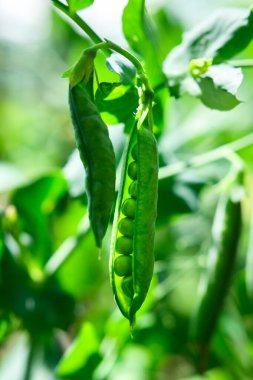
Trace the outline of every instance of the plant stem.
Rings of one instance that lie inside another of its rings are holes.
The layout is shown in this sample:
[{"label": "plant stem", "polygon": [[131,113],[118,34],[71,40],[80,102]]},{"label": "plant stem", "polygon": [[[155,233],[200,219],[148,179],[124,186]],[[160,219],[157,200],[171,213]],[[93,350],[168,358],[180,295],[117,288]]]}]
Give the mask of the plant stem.
[{"label": "plant stem", "polygon": [[104,40],[108,43],[108,47],[116,52],[117,52],[123,56],[131,62],[132,62],[135,67],[137,71],[137,73],[143,83],[145,87],[145,90],[150,94],[150,98],[154,99],[153,98],[153,91],[151,86],[149,82],[144,69],[141,63],[138,58],[133,55],[128,51],[111,41],[107,39]]},{"label": "plant stem", "polygon": [[153,88],[154,92],[156,92],[160,90],[161,89],[167,88],[168,90],[168,79],[164,80],[163,82],[159,83],[154,87]]},{"label": "plant stem", "polygon": [[105,38],[105,42],[102,42],[87,49],[87,50],[91,50],[96,51],[100,49],[110,49],[118,53],[123,56],[132,63],[135,67],[138,75],[141,81],[144,86],[144,88],[142,88],[144,97],[143,100],[146,105],[150,103],[150,101],[152,102],[154,95],[153,89],[152,89],[143,67],[141,63],[138,59],[138,58],[133,55],[128,51],[121,47],[115,43]]},{"label": "plant stem", "polygon": [[78,232],[76,236],[72,236],[66,239],[50,258],[46,264],[44,269],[46,277],[50,277],[56,274],[61,267],[71,256],[73,252],[80,243],[87,235],[90,230],[90,224],[88,214],[87,214],[80,223],[81,227]]},{"label": "plant stem", "polygon": [[31,378],[32,372],[32,368],[33,362],[35,355],[36,350],[36,346],[35,342],[31,339],[30,344],[30,346],[27,358],[25,370],[23,378],[23,380],[32,380],[32,376]]},{"label": "plant stem", "polygon": [[103,49],[103,50],[107,56],[111,56],[111,49],[116,52],[117,52],[133,63],[136,68],[138,74],[144,85],[147,92],[147,96],[153,98],[153,91],[150,85],[142,65],[140,61],[136,57],[126,50],[122,48],[118,45],[109,40],[105,39],[104,40],[95,33],[88,24],[75,13],[70,12],[69,7],[65,5],[58,0],[51,0],[55,7],[60,10],[74,21],[90,38],[98,46],[91,47],[91,49],[97,49],[95,50]]},{"label": "plant stem", "polygon": [[69,7],[65,5],[58,0],[51,0],[55,7],[60,10],[66,15],[72,19],[90,38],[93,42],[97,44],[104,41],[100,38],[84,20],[79,16],[75,13],[71,13]]},{"label": "plant stem", "polygon": [[107,39],[105,39],[105,40],[110,48],[122,55],[130,61],[131,61],[136,68],[138,74],[141,75],[143,74],[144,70],[140,61],[134,56],[129,52],[123,48],[111,41]]},{"label": "plant stem", "polygon": [[243,60],[238,60],[232,61],[228,61],[228,63],[232,66],[240,68],[253,68],[253,59],[245,59]]},{"label": "plant stem", "polygon": [[236,152],[253,145],[253,132],[237,140],[227,144],[221,146],[215,149],[205,153],[199,155],[194,157],[188,161],[184,162],[180,161],[174,164],[170,165],[160,168],[159,173],[159,180],[169,177],[180,174],[186,169],[195,167],[199,167],[212,162],[218,160],[222,158],[229,158],[230,153]]}]

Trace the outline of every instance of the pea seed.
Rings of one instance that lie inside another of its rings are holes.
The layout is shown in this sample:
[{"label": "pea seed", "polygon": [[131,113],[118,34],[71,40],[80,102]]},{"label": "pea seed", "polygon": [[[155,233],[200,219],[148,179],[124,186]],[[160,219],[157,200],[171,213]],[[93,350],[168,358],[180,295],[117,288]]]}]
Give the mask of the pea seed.
[{"label": "pea seed", "polygon": [[139,159],[138,158],[138,146],[139,145],[135,144],[131,151],[132,158],[135,160]]},{"label": "pea seed", "polygon": [[134,294],[133,284],[133,280],[132,276],[126,276],[128,277],[124,277],[121,284],[122,290],[125,294],[126,295],[130,298],[132,298]]},{"label": "pea seed", "polygon": [[134,219],[135,218],[136,200],[132,198],[129,198],[125,200],[122,206],[122,213],[126,216]]},{"label": "pea seed", "polygon": [[134,161],[130,163],[128,167],[128,175],[132,180],[136,180],[137,178],[138,166],[136,162]]},{"label": "pea seed", "polygon": [[122,236],[123,237],[119,237],[116,242],[116,251],[119,253],[127,255],[132,253],[133,249],[133,241],[132,239],[128,237]]},{"label": "pea seed", "polygon": [[127,255],[121,255],[117,257],[114,262],[114,270],[115,274],[121,277],[128,276],[132,273],[132,257]]},{"label": "pea seed", "polygon": [[130,195],[135,198],[137,198],[137,180],[135,181],[133,181],[129,187],[128,190],[129,195]]},{"label": "pea seed", "polygon": [[124,218],[120,220],[118,227],[119,232],[126,236],[132,237],[134,233],[134,223],[132,219],[128,218]]}]

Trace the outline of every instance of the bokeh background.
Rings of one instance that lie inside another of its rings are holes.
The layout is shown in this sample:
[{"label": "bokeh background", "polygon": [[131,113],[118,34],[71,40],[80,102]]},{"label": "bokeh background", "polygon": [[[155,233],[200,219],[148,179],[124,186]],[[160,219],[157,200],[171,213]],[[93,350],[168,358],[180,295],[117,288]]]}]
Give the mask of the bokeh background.
[{"label": "bokeh background", "polygon": [[[63,20],[58,12],[53,11],[50,2],[41,0],[32,1],[26,0],[20,1],[0,2],[1,18],[0,36],[1,40],[1,117],[2,122],[1,135],[1,159],[10,165],[13,163],[20,176],[35,175],[42,171],[63,165],[74,146],[72,130],[69,126],[70,122],[68,115],[66,93],[67,81],[61,78],[61,74],[76,61],[85,45],[82,32],[74,26]],[[192,27],[216,9],[233,6],[248,7],[251,1],[214,1],[210,2],[194,0],[190,2],[184,0],[160,1],[147,1],[148,10],[160,21],[162,43],[165,57],[171,48],[180,42],[183,31]],[[92,7],[80,12],[83,17],[94,29],[100,35],[127,46],[121,28],[121,14],[126,2],[121,0],[105,2],[101,0],[96,0]],[[170,32],[165,33],[167,26]]]},{"label": "bokeh background", "polygon": [[[249,208],[244,217],[245,221],[233,289],[233,299],[228,302],[214,340],[212,358],[205,378],[197,375],[195,358],[187,343],[187,324],[193,309],[199,276],[210,235],[210,229],[216,201],[212,188],[229,169],[229,164],[224,160],[211,164],[172,183],[173,191],[165,192],[160,204],[167,214],[157,228],[155,252],[156,256],[155,274],[150,293],[138,318],[134,338],[130,336],[128,323],[117,310],[109,284],[108,264],[110,228],[107,235],[100,260],[90,232],[75,240],[77,230],[86,231],[85,220],[79,224],[86,212],[87,203],[84,192],[84,173],[76,150],[67,101],[68,82],[60,76],[77,60],[89,41],[83,33],[44,0],[0,1],[0,206],[7,211],[10,231],[15,230],[20,242],[15,254],[2,265],[2,279],[6,280],[1,289],[8,301],[7,311],[1,312],[0,331],[0,378],[11,380],[73,380],[94,379],[98,380],[201,379],[225,380],[236,379],[253,379],[253,312],[251,300],[246,297],[243,275],[248,240]],[[179,159],[186,159],[252,133],[253,78],[251,69],[246,69],[238,97],[244,102],[230,112],[212,111],[190,96],[169,100],[166,107],[166,123],[159,143],[161,162],[165,165]],[[164,58],[181,41],[183,32],[189,29],[218,9],[232,6],[248,8],[251,1],[155,0],[147,2],[147,8],[156,25]],[[126,0],[95,0],[94,5],[79,13],[97,33],[127,47],[121,28],[121,16]],[[64,263],[45,287],[39,288],[43,265],[53,271],[56,264],[49,259],[55,251]],[[124,144],[123,126],[109,126],[118,161]],[[252,146],[240,152],[249,169],[253,166]],[[237,58],[253,58],[253,43]],[[61,362],[63,354],[74,350],[68,359]],[[71,257],[64,261],[65,252],[72,251]],[[77,336],[77,344],[71,348],[71,344]],[[252,179],[249,175],[248,184],[252,189]]]}]

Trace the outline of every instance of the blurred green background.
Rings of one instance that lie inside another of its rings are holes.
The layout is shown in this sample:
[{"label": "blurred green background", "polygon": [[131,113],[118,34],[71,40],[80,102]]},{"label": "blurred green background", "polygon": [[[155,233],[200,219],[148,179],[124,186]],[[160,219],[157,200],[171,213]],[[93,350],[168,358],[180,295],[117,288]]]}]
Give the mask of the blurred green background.
[{"label": "blurred green background", "polygon": [[[253,158],[252,145],[239,153],[246,165],[248,192],[244,207],[244,224],[237,265],[232,288],[213,339],[209,364],[205,376],[196,375],[196,353],[187,340],[187,327],[196,301],[198,280],[210,238],[210,232],[217,196],[212,187],[223,178],[229,169],[229,162],[222,160],[187,172],[162,183],[159,201],[155,250],[156,260],[154,277],[149,295],[138,315],[133,337],[130,336],[129,325],[117,309],[110,287],[108,269],[110,227],[106,236],[100,260],[91,234],[88,228],[86,215],[87,201],[84,189],[84,172],[77,153],[69,115],[67,95],[68,82],[60,77],[78,58],[89,42],[80,30],[67,21],[45,0],[0,2],[0,100],[0,209],[5,212],[4,228],[7,232],[7,248],[1,258],[0,277],[0,379],[17,380],[75,380],[92,379],[97,380],[202,379],[225,380],[236,379],[249,380],[253,378],[253,300],[246,294],[244,273],[250,215]],[[234,110],[227,112],[212,111],[190,96],[166,100],[166,114],[164,130],[159,139],[160,162],[164,165],[193,157],[251,133],[253,125],[252,111],[253,91],[252,69],[244,69],[244,80],[238,95],[243,102]],[[247,8],[251,1],[152,0],[147,2],[147,7],[157,29],[163,57],[181,41],[182,34],[217,9],[234,6]],[[96,0],[93,6],[79,13],[99,34],[127,47],[121,29],[121,14],[126,1],[113,0],[109,1]],[[109,126],[118,162],[125,142],[122,125]],[[237,58],[253,58],[253,43]]]}]

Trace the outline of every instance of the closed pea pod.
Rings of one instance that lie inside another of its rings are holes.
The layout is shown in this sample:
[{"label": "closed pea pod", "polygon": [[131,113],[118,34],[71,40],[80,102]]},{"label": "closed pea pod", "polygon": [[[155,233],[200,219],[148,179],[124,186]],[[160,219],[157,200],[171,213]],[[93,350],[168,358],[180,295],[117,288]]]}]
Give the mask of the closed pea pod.
[{"label": "closed pea pod", "polygon": [[112,144],[109,137],[108,129],[101,117],[93,101],[93,93],[88,90],[88,86],[93,87],[92,75],[87,86],[81,83],[69,88],[69,102],[72,121],[74,129],[76,142],[80,156],[86,171],[86,187],[88,198],[89,215],[97,246],[101,247],[102,239],[106,231],[109,221],[110,214],[114,199],[115,191],[115,157]]},{"label": "closed pea pod", "polygon": [[251,300],[253,299],[253,211],[251,208],[251,216],[249,228],[248,239],[248,245],[246,257],[245,280],[245,281],[247,292],[248,295]]},{"label": "closed pea pod", "polygon": [[[125,152],[121,183],[118,196],[114,219],[112,241],[111,246],[110,269],[111,282],[116,301],[123,315],[133,323],[137,311],[145,300],[153,273],[154,257],[153,251],[157,200],[158,166],[158,158],[156,142],[154,137],[152,131],[145,126],[141,124],[134,126],[130,136],[128,145]],[[132,254],[127,256],[123,254],[117,249],[118,243],[123,236],[129,236],[133,243],[133,250]],[[128,262],[131,258],[131,273],[129,272],[123,276],[119,276],[117,272],[117,262],[120,257],[128,257]],[[124,220],[132,220],[132,224],[130,224],[133,228],[130,234],[124,231]],[[138,176],[133,176],[129,172],[129,168],[134,162]],[[131,196],[129,189],[135,182],[135,196]]]},{"label": "closed pea pod", "polygon": [[206,269],[200,280],[198,299],[193,317],[191,323],[190,330],[191,340],[196,342],[202,347],[207,347],[214,331],[216,324],[222,308],[223,303],[228,291],[233,271],[240,234],[241,218],[241,212],[240,197],[235,196],[238,186],[236,183],[236,187],[232,187],[228,192],[222,194],[219,200],[215,214],[212,232],[212,242],[208,253]]}]

